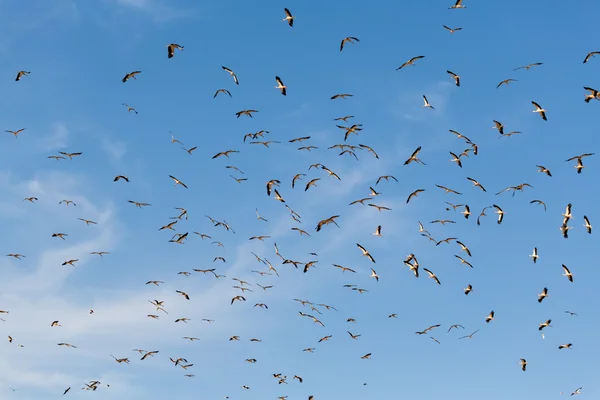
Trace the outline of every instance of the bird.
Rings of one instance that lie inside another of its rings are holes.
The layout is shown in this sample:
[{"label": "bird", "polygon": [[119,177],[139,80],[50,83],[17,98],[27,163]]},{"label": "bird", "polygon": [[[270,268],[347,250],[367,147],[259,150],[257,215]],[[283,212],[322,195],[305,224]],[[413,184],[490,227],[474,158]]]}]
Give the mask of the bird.
[{"label": "bird", "polygon": [[418,158],[418,154],[419,154],[421,150],[421,146],[420,146],[416,148],[411,155],[404,163],[404,165],[408,165],[412,162],[422,163],[420,164],[426,165]]},{"label": "bird", "polygon": [[343,49],[345,44],[347,43],[351,43],[353,44],[360,41],[358,38],[354,37],[347,37],[343,39],[342,40],[340,46],[340,53]]},{"label": "bird", "polygon": [[423,94],[424,106],[423,104],[422,108],[432,108],[430,109],[435,110],[435,108],[429,104],[427,97],[424,95]]},{"label": "bird", "polygon": [[545,286],[543,290],[538,296],[538,303],[542,303],[542,302],[548,295],[548,290]]},{"label": "bird", "polygon": [[528,363],[526,360],[527,359],[521,358],[519,363],[521,367],[522,371],[526,371],[526,367]]},{"label": "bird", "polygon": [[16,76],[15,81],[20,81],[23,76],[28,76],[31,72],[32,71],[27,71],[21,70],[20,72],[19,70]]},{"label": "bird", "polygon": [[566,162],[577,160],[577,165],[573,167],[576,168],[578,174],[580,174],[585,167],[582,160],[584,157],[588,157],[594,155],[594,153],[585,153],[583,154],[568,158]]},{"label": "bird", "polygon": [[128,73],[122,78],[122,82],[124,83],[128,81],[130,78],[137,79],[136,76],[137,75],[143,72],[141,71],[134,71],[129,73]]},{"label": "bird", "polygon": [[563,267],[564,274],[562,274],[562,275],[567,277],[570,282],[573,282],[573,275],[570,271],[568,267],[566,265],[562,264],[562,269]]},{"label": "bird", "polygon": [[449,153],[450,153],[453,158],[449,160],[452,162],[454,162],[461,168],[462,168],[462,164],[460,158],[460,156],[458,156],[454,153],[450,151]]},{"label": "bird", "polygon": [[357,247],[362,251],[364,257],[365,255],[371,262],[375,263],[375,260],[369,252],[368,250],[358,243],[356,243]]},{"label": "bird", "polygon": [[545,173],[547,176],[552,177],[551,171],[543,166],[541,165],[536,165],[537,169],[538,167],[538,172]]},{"label": "bird", "polygon": [[125,103],[122,103],[122,105],[126,107],[128,112],[134,111],[133,112],[136,114],[138,114],[138,111],[136,109]]},{"label": "bird", "polygon": [[461,30],[464,28],[459,27],[455,28],[451,28],[445,25],[442,26],[451,33],[451,34]]},{"label": "bird", "polygon": [[456,0],[456,3],[448,9],[455,9],[466,8],[466,6],[462,5],[462,0]]},{"label": "bird", "polygon": [[543,63],[539,62],[535,63],[534,63],[519,67],[514,69],[515,71],[520,69],[524,69],[529,70],[531,68],[543,65]]},{"label": "bird", "polygon": [[214,98],[216,98],[219,93],[223,93],[229,95],[229,97],[233,97],[232,96],[229,90],[225,89],[218,89],[215,93],[213,97]]},{"label": "bird", "polygon": [[224,66],[222,66],[222,69],[229,73],[230,75],[233,79],[236,84],[239,85],[239,82],[237,76],[234,72],[234,71]]},{"label": "bird", "polygon": [[463,290],[465,294],[466,295],[470,294],[469,293],[473,291],[473,288],[471,284],[470,284],[465,288]]},{"label": "bird", "polygon": [[382,229],[381,225],[378,225],[375,232],[373,233],[372,234],[372,235],[377,236],[382,236],[381,233],[381,227]]},{"label": "bird", "polygon": [[355,96],[353,94],[345,93],[340,93],[336,94],[329,99],[334,100],[339,98],[344,99],[346,99],[347,97],[351,97]]},{"label": "bird", "polygon": [[183,51],[184,48],[185,47],[178,44],[173,43],[166,46],[168,50],[168,57],[169,59],[173,57],[176,49]]},{"label": "bird", "polygon": [[589,220],[587,216],[584,215],[583,217],[584,221],[584,227],[585,227],[588,234],[591,234],[592,232],[592,225],[591,225]]},{"label": "bird", "polygon": [[25,130],[26,130],[26,128],[22,128],[15,131],[9,130],[5,130],[5,132],[12,134],[15,138],[16,139],[17,139],[19,134]]},{"label": "bird", "polygon": [[472,178],[468,177],[466,179],[472,182],[474,187],[478,187],[484,192],[486,192],[486,190],[479,182]]},{"label": "bird", "polygon": [[538,258],[539,258],[538,254],[538,250],[537,247],[534,247],[532,254],[528,256],[532,258],[534,264],[536,263]]},{"label": "bird", "polygon": [[425,58],[425,56],[416,56],[414,57],[413,57],[404,63],[399,67],[395,70],[399,70],[409,65],[415,66],[415,61]]},{"label": "bird", "polygon": [[120,180],[123,180],[127,182],[130,182],[128,177],[127,177],[123,175],[117,175],[113,180],[113,182],[116,182]]},{"label": "bird", "polygon": [[584,59],[583,62],[584,64],[588,62],[589,60],[595,56],[600,54],[600,51],[593,51],[589,53],[588,53]]},{"label": "bird", "polygon": [[504,125],[500,122],[496,120],[493,121],[495,125],[493,128],[498,130],[501,135],[505,134],[504,133]]},{"label": "bird", "polygon": [[549,319],[544,322],[539,324],[538,330],[541,331],[545,328],[548,327],[552,327],[552,325],[550,325],[552,320],[550,319]]},{"label": "bird", "polygon": [[284,8],[284,11],[286,16],[283,20],[282,18],[282,22],[287,21],[288,25],[291,27],[293,27],[295,17],[292,15],[288,8]]},{"label": "bird", "polygon": [[545,121],[547,121],[546,113],[545,115],[546,110],[542,108],[539,104],[533,101],[530,102],[534,105],[534,106],[536,109],[532,111],[540,114],[541,118]]},{"label": "bird", "polygon": [[434,280],[438,285],[441,285],[441,283],[439,279],[437,277],[433,272],[426,268],[423,268],[424,271],[428,273],[429,277],[430,278]]},{"label": "bird", "polygon": [[510,78],[508,79],[503,80],[495,87],[497,88],[501,87],[503,85],[509,85],[510,82],[517,82],[517,80]]},{"label": "bird", "polygon": [[180,185],[187,189],[188,187],[182,182],[173,176],[171,175],[168,176],[175,182],[175,185]]},{"label": "bird", "polygon": [[413,197],[417,197],[419,193],[423,192],[426,190],[424,189],[417,189],[409,195],[406,201],[407,205]]},{"label": "bird", "polygon": [[496,210],[495,213],[499,215],[498,216],[497,223],[500,224],[502,223],[504,216],[504,211],[498,206],[494,204],[493,206]]},{"label": "bird", "polygon": [[587,103],[588,103],[592,100],[597,99],[595,100],[600,100],[600,93],[598,90],[588,87],[584,87],[585,90],[590,92],[590,93],[585,95],[584,101]]},{"label": "bird", "polygon": [[459,76],[451,71],[449,70],[446,71],[455,82],[455,84],[458,88],[460,85],[460,76]]},{"label": "bird", "polygon": [[460,339],[469,338],[467,339],[472,339],[473,335],[479,331],[480,330],[477,330],[475,331],[469,335],[464,336],[459,338]]},{"label": "bird", "polygon": [[276,76],[275,79],[278,85],[274,87],[281,91],[282,95],[286,96],[287,87],[285,86],[279,76]]},{"label": "bird", "polygon": [[488,323],[493,320],[494,320],[495,312],[493,311],[491,311],[488,316],[487,316],[485,320],[486,322],[487,323]]},{"label": "bird", "polygon": [[543,205],[545,212],[546,210],[546,205],[543,201],[535,199],[530,201],[530,204],[536,204]]}]

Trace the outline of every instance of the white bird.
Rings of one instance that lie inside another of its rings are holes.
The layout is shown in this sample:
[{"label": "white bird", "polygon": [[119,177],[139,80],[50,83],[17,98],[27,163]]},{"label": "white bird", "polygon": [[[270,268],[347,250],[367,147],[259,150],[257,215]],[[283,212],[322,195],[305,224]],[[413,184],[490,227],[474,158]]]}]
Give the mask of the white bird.
[{"label": "white bird", "polygon": [[454,9],[465,8],[467,7],[462,5],[462,0],[457,0],[455,4],[452,6],[448,8],[450,9]]},{"label": "white bird", "polygon": [[584,226],[589,234],[593,233],[592,232],[592,226],[589,221],[588,217],[584,215],[584,217],[583,218],[585,223]]},{"label": "white bird", "polygon": [[378,283],[379,277],[374,269],[371,268],[371,273],[370,278],[375,278]]},{"label": "white bird", "polygon": [[182,182],[173,176],[171,175],[168,176],[175,182],[175,185],[179,185],[178,184],[182,186],[187,189],[188,187]]},{"label": "white bird", "polygon": [[358,243],[356,243],[357,247],[362,251],[363,255],[370,259],[374,264],[375,262],[375,261],[371,254],[370,254],[368,250],[367,250],[362,246]]},{"label": "white bird", "polygon": [[543,120],[547,121],[546,113],[545,115],[546,110],[542,108],[539,104],[533,101],[530,102],[537,108],[531,112],[535,112],[539,113]]},{"label": "white bird", "polygon": [[434,110],[435,110],[435,108],[429,104],[428,100],[425,95],[423,95],[424,105],[423,104],[422,108],[430,108]]},{"label": "white bird", "polygon": [[538,258],[539,258],[538,253],[537,247],[534,247],[533,252],[529,257],[531,257],[534,263],[535,264]]},{"label": "white bird", "polygon": [[287,21],[289,26],[292,27],[293,27],[294,20],[295,18],[291,13],[288,8],[284,8],[284,13],[285,11],[286,17],[281,21]]},{"label": "white bird", "polygon": [[286,90],[287,88],[283,83],[279,76],[276,76],[275,78],[278,84],[278,85],[274,87],[278,89],[281,91],[282,95],[286,96]]},{"label": "white bird", "polygon": [[372,234],[372,235],[377,236],[382,236],[381,234],[381,230],[382,226],[380,225],[378,225],[375,232],[373,233]]},{"label": "white bird", "polygon": [[562,267],[565,273],[561,275],[568,277],[566,278],[568,278],[570,282],[573,282],[573,275],[568,268],[568,267],[563,264],[562,263]]},{"label": "white bird", "polygon": [[231,75],[234,80],[234,81],[238,86],[239,84],[239,82],[237,77],[233,70],[230,69],[224,66],[222,66],[222,69],[226,71]]}]

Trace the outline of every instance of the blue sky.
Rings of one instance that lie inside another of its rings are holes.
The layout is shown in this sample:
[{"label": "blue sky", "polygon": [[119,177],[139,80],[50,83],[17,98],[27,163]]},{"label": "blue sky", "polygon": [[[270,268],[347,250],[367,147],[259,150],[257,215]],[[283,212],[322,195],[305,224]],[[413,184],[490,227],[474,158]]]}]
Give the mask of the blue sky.
[{"label": "blue sky", "polygon": [[[2,88],[1,130],[25,129],[16,139],[7,132],[1,137],[0,206],[3,254],[18,253],[27,257],[0,259],[0,311],[0,336],[3,356],[0,360],[0,396],[4,399],[49,399],[87,395],[84,382],[102,381],[94,398],[158,399],[199,395],[207,399],[307,399],[374,399],[386,397],[488,399],[562,398],[581,386],[584,397],[599,397],[595,364],[600,352],[592,337],[595,327],[595,239],[582,227],[585,214],[594,225],[598,200],[597,156],[585,157],[582,175],[565,159],[598,150],[597,127],[600,102],[583,103],[585,85],[599,89],[600,58],[581,63],[587,53],[599,49],[594,25],[585,22],[600,11],[600,3],[583,0],[565,7],[559,1],[465,1],[466,10],[448,10],[452,0],[371,5],[354,0],[338,3],[218,2],[146,0],[34,1],[0,5],[0,44]],[[345,144],[371,146],[381,158],[356,149],[358,159],[328,147],[344,142],[344,131],[334,125],[363,125]],[[157,230],[178,215],[176,207],[188,209],[189,219],[177,220],[176,233],[190,233],[184,245],[167,242],[174,231]],[[460,131],[478,145],[479,154],[461,158],[463,169],[450,162],[449,150],[459,155],[468,145],[448,130]],[[296,223],[285,206],[266,194],[265,183],[273,178],[282,181],[278,191],[302,221]],[[436,240],[455,236],[473,251],[470,259],[455,242],[437,246],[419,233],[419,220]],[[371,186],[381,193],[369,202],[391,208],[390,212],[348,203],[369,195]],[[307,273],[286,264],[275,254],[274,243],[285,258],[302,262],[319,261]],[[269,147],[242,141],[245,134],[267,130],[264,140],[279,141]],[[568,241],[558,231],[567,203],[573,204]],[[229,303],[239,292],[232,277],[250,282],[245,302]],[[402,261],[412,252],[419,260],[421,277],[417,280]],[[500,224],[491,208],[476,226],[478,212],[495,203],[506,212]],[[495,119],[520,134],[503,138],[492,126]],[[330,305],[338,311],[303,307],[295,298]],[[448,204],[469,204],[473,215],[467,220]],[[424,165],[403,163],[419,145]],[[270,261],[280,276],[252,273],[269,270],[252,253]],[[315,231],[318,221],[338,214],[337,224]],[[185,372],[168,359],[182,357],[195,364]],[[340,176],[339,181],[309,166],[319,162]],[[523,183],[534,186],[516,194],[495,192]],[[532,99],[547,109],[548,122],[533,113]],[[83,152],[72,160],[47,159],[59,152]],[[296,17],[293,29],[281,20],[286,6]],[[171,42],[185,46],[169,60],[165,46]],[[141,362],[134,348],[161,352]],[[285,98],[274,87],[276,74],[288,86]],[[206,216],[229,223],[235,233],[213,225]],[[361,39],[339,51],[340,40],[349,35]],[[418,54],[426,57],[399,71],[395,68]],[[215,267],[222,279],[191,271]],[[377,263],[362,257],[356,242],[369,249]],[[575,275],[574,284],[561,275],[565,263]],[[163,300],[168,314],[156,310],[148,301]],[[239,87],[220,66],[232,68],[240,79]],[[381,175],[394,175],[399,181],[374,184]],[[244,109],[258,109],[253,118],[234,116]],[[445,70],[461,75],[461,87],[456,87]],[[433,270],[443,284],[437,286],[422,269]],[[324,327],[298,315],[300,311],[318,317]],[[123,84],[121,78],[135,69],[143,73]],[[480,180],[488,193],[473,187],[466,177]],[[417,188],[426,190],[406,205],[406,197]],[[229,158],[211,156],[228,149],[239,150]],[[463,195],[446,194],[434,184],[448,186]],[[545,286],[549,295],[540,305],[535,299]],[[536,327],[551,318],[543,339]],[[469,260],[475,268],[461,266],[454,254]],[[278,384],[273,373],[286,374],[288,384]],[[529,70],[513,70],[536,61],[544,64]],[[171,135],[196,151],[189,156]],[[362,294],[342,286],[347,283],[369,290]],[[496,90],[496,84],[509,77],[518,80]],[[551,169],[553,177],[537,172],[536,164]],[[169,175],[180,178],[190,189],[174,185]],[[540,257],[535,265],[528,256],[536,246]],[[425,335],[414,334],[434,324],[442,325]],[[330,100],[336,93],[351,93],[353,98]],[[421,108],[424,94],[436,110]],[[32,71],[16,83],[14,78],[19,70]],[[535,198],[545,201],[548,209],[528,203]],[[117,364],[111,356],[131,359],[131,364]],[[357,271],[343,273],[331,265],[339,264]],[[526,373],[517,365],[521,357],[529,362]],[[319,147],[311,152],[296,150],[304,144]],[[112,182],[116,175],[126,175],[131,182]],[[306,192],[303,187],[313,178],[322,178]],[[127,200],[152,204],[139,210]],[[306,174],[292,190],[292,176]],[[429,222],[438,219],[456,221],[445,226]],[[466,297],[461,290],[470,283],[475,290]],[[442,25],[464,28],[451,35]],[[233,97],[212,94],[224,87]],[[306,136],[311,139],[300,144],[288,140]],[[574,343],[571,350],[557,350],[564,343]],[[333,118],[354,115],[346,124]],[[292,227],[303,229],[311,236],[300,236]],[[263,241],[247,239],[259,235],[271,236]],[[98,222],[87,227],[78,217]],[[371,235],[380,224],[383,237]],[[372,266],[381,279],[369,278]],[[484,323],[492,309],[496,320]],[[466,329],[446,331],[454,323]],[[75,267],[60,264],[76,258]],[[63,241],[51,233],[68,233]],[[457,339],[478,330],[472,339]],[[256,208],[268,222],[256,219]],[[205,241],[192,232],[211,235]],[[353,341],[346,331],[362,335]],[[66,198],[78,205],[58,204]],[[93,251],[111,252],[99,258]],[[190,294],[188,302],[176,290]],[[59,347],[61,341],[78,348]]]}]

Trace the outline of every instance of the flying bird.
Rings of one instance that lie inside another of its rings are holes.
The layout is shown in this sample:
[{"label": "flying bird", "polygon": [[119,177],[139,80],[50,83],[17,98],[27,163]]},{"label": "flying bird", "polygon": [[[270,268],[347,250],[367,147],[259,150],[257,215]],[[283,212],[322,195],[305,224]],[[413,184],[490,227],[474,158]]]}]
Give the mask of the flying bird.
[{"label": "flying bird", "polygon": [[346,37],[341,41],[340,48],[340,53],[343,49],[345,44],[347,43],[351,43],[353,44],[360,41],[358,38],[354,37]]},{"label": "flying bird", "polygon": [[544,121],[547,121],[546,113],[545,115],[546,110],[542,108],[539,104],[533,101],[530,102],[537,108],[531,112],[534,112],[539,113],[541,117]]},{"label": "flying bird", "polygon": [[423,104],[422,108],[432,108],[430,109],[435,110],[435,108],[429,104],[427,97],[424,95],[423,94],[424,106]]},{"label": "flying bird", "polygon": [[222,66],[222,69],[229,73],[230,75],[233,79],[236,84],[239,85],[239,82],[237,76],[234,72],[234,71],[224,66]]},{"label": "flying bird", "polygon": [[276,76],[275,78],[278,85],[274,87],[281,91],[282,95],[286,96],[286,90],[287,88],[283,83],[279,76]]},{"label": "flying bird", "polygon": [[462,5],[462,0],[456,0],[456,3],[452,6],[448,8],[451,9],[455,9],[466,8],[466,6]]},{"label": "flying bird", "polygon": [[461,30],[464,28],[459,27],[455,28],[451,28],[445,25],[442,26],[451,33],[451,34]]},{"label": "flying bird", "polygon": [[123,83],[127,82],[130,78],[137,79],[136,76],[138,74],[142,73],[142,71],[135,71],[128,73],[123,77],[122,81]]},{"label": "flying bird", "polygon": [[284,8],[284,10],[286,17],[282,19],[282,22],[287,21],[288,25],[291,27],[293,27],[295,17],[292,15],[288,8]]},{"label": "flying bird", "polygon": [[171,175],[168,176],[175,182],[175,185],[180,185],[187,189],[188,188],[187,185],[186,185],[182,182],[173,176]]},{"label": "flying bird", "polygon": [[178,44],[173,43],[166,46],[168,50],[168,57],[169,59],[173,57],[176,49],[183,51],[184,48],[185,47]]},{"label": "flying bird", "polygon": [[584,59],[583,61],[584,65],[586,63],[592,58],[597,55],[600,55],[600,51],[593,51],[589,53],[588,53]]},{"label": "flying bird", "polygon": [[544,63],[537,62],[539,63],[534,63],[519,67],[514,69],[515,71],[520,69],[524,69],[529,70],[529,69],[535,67],[540,66]]},{"label": "flying bird", "polygon": [[361,250],[363,254],[361,255],[365,256],[374,263],[375,263],[375,260],[369,252],[368,250],[367,250],[362,246],[358,243],[356,243],[357,247]]},{"label": "flying bird", "polygon": [[409,65],[415,66],[414,62],[420,59],[422,59],[426,56],[417,56],[413,57],[404,63],[399,67],[396,69],[399,70]]},{"label": "flying bird", "polygon": [[456,74],[449,70],[446,71],[455,82],[455,84],[458,88],[460,85],[460,76]]},{"label": "flying bird", "polygon": [[24,70],[20,71],[19,71],[16,76],[15,81],[20,81],[23,76],[26,76],[30,74],[32,72],[28,71],[22,71]]}]

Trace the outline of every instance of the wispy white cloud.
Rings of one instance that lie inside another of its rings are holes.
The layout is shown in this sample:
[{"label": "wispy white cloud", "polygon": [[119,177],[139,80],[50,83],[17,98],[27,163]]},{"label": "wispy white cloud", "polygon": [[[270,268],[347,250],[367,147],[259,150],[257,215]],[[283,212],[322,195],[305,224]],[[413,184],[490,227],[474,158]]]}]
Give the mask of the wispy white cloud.
[{"label": "wispy white cloud", "polygon": [[66,148],[69,145],[70,131],[65,124],[60,122],[57,122],[53,124],[51,131],[47,134],[43,136],[36,141],[36,149],[41,152],[49,153]]},{"label": "wispy white cloud", "polygon": [[111,161],[116,162],[121,161],[127,152],[127,143],[123,141],[119,140],[111,139],[105,135],[101,139],[101,147],[104,152],[108,155]]}]

